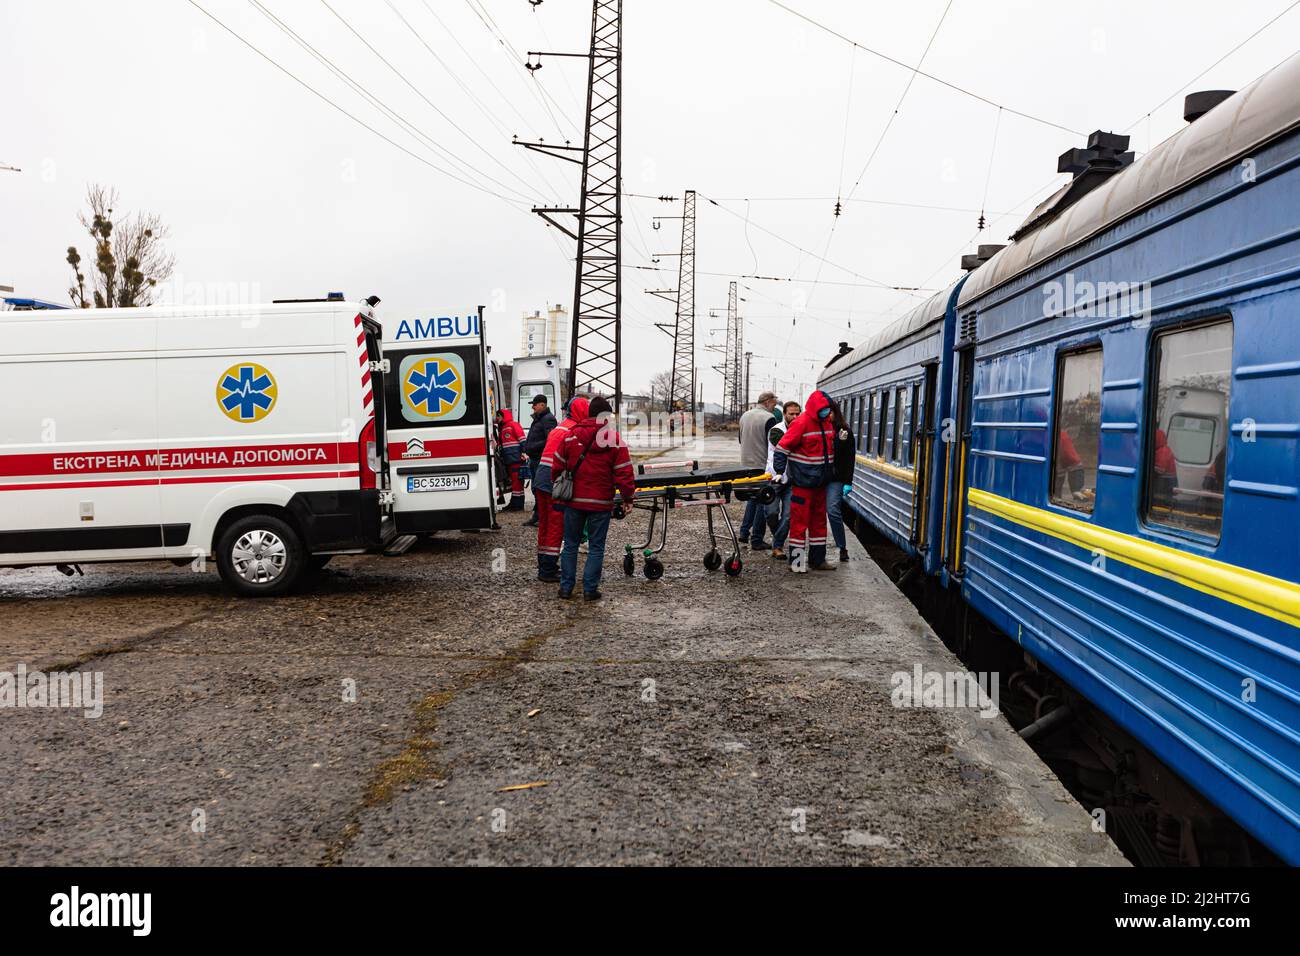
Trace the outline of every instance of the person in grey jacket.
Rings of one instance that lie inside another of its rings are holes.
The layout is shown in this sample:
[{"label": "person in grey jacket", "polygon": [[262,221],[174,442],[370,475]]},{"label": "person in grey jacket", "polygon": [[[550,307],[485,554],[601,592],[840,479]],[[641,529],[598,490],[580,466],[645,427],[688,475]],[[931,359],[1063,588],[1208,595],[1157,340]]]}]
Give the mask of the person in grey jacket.
[{"label": "person in grey jacket", "polygon": [[[745,412],[740,418],[738,440],[741,446],[741,467],[756,469],[765,468],[768,463],[768,451],[767,434],[777,420],[773,413],[777,403],[777,396],[768,390],[759,396],[757,405]],[[766,524],[766,506],[756,498],[751,498],[746,505],[740,531],[741,541],[750,540],[752,551],[765,550],[769,547],[763,537]]]},{"label": "person in grey jacket", "polygon": [[[533,476],[537,475],[544,449],[551,431],[557,426],[557,420],[549,408],[546,395],[539,393],[532,400],[532,419],[524,444],[524,453],[529,460],[530,472]],[[524,526],[537,526],[539,522],[536,497],[534,495],[534,509],[530,519]]]}]

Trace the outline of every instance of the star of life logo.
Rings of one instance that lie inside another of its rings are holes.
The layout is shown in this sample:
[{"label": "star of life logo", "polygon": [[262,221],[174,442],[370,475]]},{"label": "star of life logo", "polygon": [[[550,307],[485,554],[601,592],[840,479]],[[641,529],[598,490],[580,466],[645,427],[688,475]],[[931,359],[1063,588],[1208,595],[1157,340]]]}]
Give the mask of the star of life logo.
[{"label": "star of life logo", "polygon": [[254,423],[265,419],[273,409],[278,397],[278,389],[275,379],[267,369],[257,363],[243,363],[231,367],[218,378],[216,393],[219,408],[231,420],[241,423]]},{"label": "star of life logo", "polygon": [[425,355],[404,360],[401,378],[404,416],[413,421],[428,420],[452,421],[463,417],[465,392],[463,362],[455,355]]}]

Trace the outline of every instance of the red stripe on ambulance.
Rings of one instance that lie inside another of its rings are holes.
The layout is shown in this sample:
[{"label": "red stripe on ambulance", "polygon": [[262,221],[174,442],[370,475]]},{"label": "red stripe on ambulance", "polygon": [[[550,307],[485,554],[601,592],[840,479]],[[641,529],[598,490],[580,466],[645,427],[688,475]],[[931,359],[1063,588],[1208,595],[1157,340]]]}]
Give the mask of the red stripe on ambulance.
[{"label": "red stripe on ambulance", "polygon": [[425,441],[424,446],[425,455],[406,457],[407,447],[404,443],[389,442],[389,460],[394,461],[414,461],[445,458],[482,456],[487,453],[486,440],[482,438],[469,438],[438,441]]},{"label": "red stripe on ambulance", "polygon": [[147,471],[185,471],[266,467],[270,465],[323,465],[356,464],[358,452],[353,441],[333,443],[302,443],[278,445],[211,446],[170,449],[135,449],[104,451],[98,450],[0,456],[0,478],[12,477],[104,474]]}]

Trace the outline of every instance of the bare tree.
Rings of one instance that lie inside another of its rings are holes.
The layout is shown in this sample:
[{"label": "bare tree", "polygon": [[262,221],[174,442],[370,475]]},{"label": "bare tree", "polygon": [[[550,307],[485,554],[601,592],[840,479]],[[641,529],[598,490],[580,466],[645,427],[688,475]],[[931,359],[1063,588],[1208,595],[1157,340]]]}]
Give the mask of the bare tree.
[{"label": "bare tree", "polygon": [[117,190],[93,184],[87,188],[87,210],[79,215],[79,220],[93,241],[95,256],[89,279],[81,270],[82,258],[75,245],[68,247],[66,261],[73,270],[73,282],[68,291],[74,305],[81,308],[97,308],[147,306],[153,304],[158,284],[167,280],[173,272],[175,258],[162,247],[169,233],[157,214],[145,213],[123,216],[114,222],[114,209],[117,199]]},{"label": "bare tree", "polygon": [[650,391],[652,402],[652,409],[658,402],[666,405],[670,392],[672,375],[671,370],[656,373],[650,377]]}]

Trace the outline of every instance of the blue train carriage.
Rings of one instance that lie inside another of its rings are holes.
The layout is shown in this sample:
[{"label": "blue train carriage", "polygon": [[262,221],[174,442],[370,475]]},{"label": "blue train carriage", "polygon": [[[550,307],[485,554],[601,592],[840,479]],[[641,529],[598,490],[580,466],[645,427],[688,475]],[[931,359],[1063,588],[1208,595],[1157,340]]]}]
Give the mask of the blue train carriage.
[{"label": "blue train carriage", "polygon": [[847,506],[910,556],[919,560],[928,573],[938,573],[941,567],[939,542],[943,516],[939,507],[948,461],[942,441],[943,423],[950,418],[949,367],[952,355],[955,308],[961,281],[923,302],[855,350],[831,363],[820,377],[819,386],[837,400],[857,439],[856,468]]},{"label": "blue train carriage", "polygon": [[958,300],[953,385],[968,492],[944,557],[966,600],[1282,858],[1300,864],[1300,301],[1300,59],[1298,55],[1214,107],[1132,165],[1126,138],[1094,133],[1090,151],[1061,158],[1075,180],[1038,208],[1008,247],[970,277]]}]

